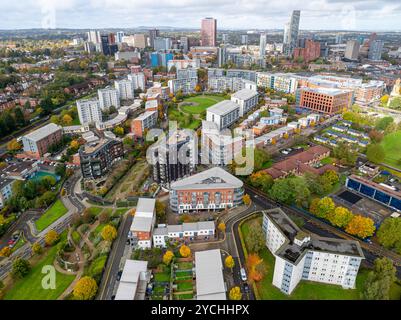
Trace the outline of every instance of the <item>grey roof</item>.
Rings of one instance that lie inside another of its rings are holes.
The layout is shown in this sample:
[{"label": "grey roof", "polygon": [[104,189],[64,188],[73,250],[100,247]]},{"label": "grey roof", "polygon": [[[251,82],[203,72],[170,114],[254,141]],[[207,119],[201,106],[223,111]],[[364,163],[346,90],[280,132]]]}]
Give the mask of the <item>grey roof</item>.
[{"label": "grey roof", "polygon": [[170,233],[177,233],[187,231],[211,230],[215,230],[215,225],[214,221],[199,221],[201,222],[188,223],[184,223],[181,225],[169,225],[166,227],[159,227],[154,229],[153,234],[154,235],[159,235],[159,236],[163,235],[167,236],[169,232]]},{"label": "grey roof", "polygon": [[142,272],[146,272],[148,263],[147,261],[131,260],[126,260],[121,278],[119,284],[115,298],[115,300],[134,300],[136,295],[138,284],[140,280],[140,276]]},{"label": "grey roof", "polygon": [[182,225],[171,225],[167,226],[168,233],[173,232],[182,232]]},{"label": "grey roof", "polygon": [[239,108],[239,105],[234,102],[230,100],[224,100],[208,108],[207,111],[213,113],[217,115],[224,115],[234,110]]},{"label": "grey roof", "polygon": [[298,234],[303,233],[303,231],[287,216],[283,210],[279,208],[268,210],[262,211],[276,226],[286,238],[285,242],[274,254],[295,264],[297,264],[308,250],[326,252],[342,255],[356,256],[364,259],[363,253],[359,244],[357,241],[321,237],[311,234],[309,241],[300,246],[294,243],[294,241]]},{"label": "grey roof", "polygon": [[13,183],[16,180],[7,178],[0,177],[0,189],[2,189],[8,185]]},{"label": "grey roof", "polygon": [[226,300],[226,291],[223,274],[223,268],[221,254],[219,248],[214,250],[210,250],[202,251],[195,252],[196,287],[197,295],[197,300]]},{"label": "grey roof", "polygon": [[157,111],[146,111],[140,115],[136,118],[133,120],[143,120],[157,113]]},{"label": "grey roof", "polygon": [[190,231],[197,230],[197,223],[195,222],[191,222],[193,223],[186,223],[182,225],[182,230],[185,231]]},{"label": "grey roof", "polygon": [[151,231],[153,218],[149,217],[141,217],[135,216],[131,225],[131,230],[134,231],[145,232],[149,232]]},{"label": "grey roof", "polygon": [[62,130],[62,127],[57,125],[53,123],[50,123],[24,136],[26,138],[32,140],[36,142],[41,140],[53,133],[59,131],[57,130]]},{"label": "grey roof", "polygon": [[219,167],[214,167],[204,171],[183,179],[176,181],[171,184],[171,190],[196,189],[206,189],[213,188],[217,189],[226,188],[239,188],[243,186],[243,182],[223,169]]},{"label": "grey roof", "polygon": [[138,201],[137,205],[136,212],[145,212],[150,213],[154,212],[156,201],[155,199],[149,198],[139,198]]},{"label": "grey roof", "polygon": [[243,100],[247,100],[254,97],[258,95],[257,91],[252,90],[248,89],[242,89],[231,95],[232,98],[235,98]]}]

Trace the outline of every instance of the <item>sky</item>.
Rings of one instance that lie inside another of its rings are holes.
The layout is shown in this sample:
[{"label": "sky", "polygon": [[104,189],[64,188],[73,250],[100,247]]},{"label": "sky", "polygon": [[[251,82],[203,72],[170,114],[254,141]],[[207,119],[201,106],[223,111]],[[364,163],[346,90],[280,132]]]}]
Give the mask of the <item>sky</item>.
[{"label": "sky", "polygon": [[301,17],[300,28],[304,30],[348,30],[371,31],[401,31],[401,0],[395,0],[154,0],[43,0],[0,0],[0,29],[51,28],[75,28],[79,29],[102,28],[132,28],[140,26],[164,26],[196,28],[200,28],[200,21],[203,17],[212,16],[218,20],[218,29],[283,29],[284,24],[288,21],[292,10],[301,10]]}]

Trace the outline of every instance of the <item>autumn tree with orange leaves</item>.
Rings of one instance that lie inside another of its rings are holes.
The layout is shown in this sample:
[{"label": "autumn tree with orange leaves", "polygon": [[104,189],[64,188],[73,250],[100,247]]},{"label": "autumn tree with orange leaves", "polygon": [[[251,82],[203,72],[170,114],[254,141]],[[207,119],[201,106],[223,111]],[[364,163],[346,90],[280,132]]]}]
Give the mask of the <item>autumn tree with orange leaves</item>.
[{"label": "autumn tree with orange leaves", "polygon": [[249,254],[246,261],[246,264],[250,279],[257,282],[263,279],[265,275],[266,271],[266,269],[262,259],[260,258],[258,254]]},{"label": "autumn tree with orange leaves", "polygon": [[355,215],[346,227],[345,231],[350,234],[353,235],[357,236],[361,238],[365,238],[373,235],[376,228],[374,224],[374,221],[370,218],[364,217],[360,215]]}]

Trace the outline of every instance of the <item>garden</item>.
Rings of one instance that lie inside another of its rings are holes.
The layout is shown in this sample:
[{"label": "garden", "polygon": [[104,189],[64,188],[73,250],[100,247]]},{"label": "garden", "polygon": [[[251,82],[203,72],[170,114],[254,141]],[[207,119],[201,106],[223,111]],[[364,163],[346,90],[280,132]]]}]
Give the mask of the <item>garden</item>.
[{"label": "garden", "polygon": [[38,232],[40,232],[44,230],[54,222],[56,221],[61,217],[68,212],[67,208],[64,205],[60,199],[58,199],[49,209],[45,211],[39,219],[35,221],[35,225]]},{"label": "garden", "polygon": [[173,269],[173,300],[186,300],[193,299],[194,295],[194,289],[193,270],[194,264],[193,266],[192,258],[178,258],[172,263]]}]

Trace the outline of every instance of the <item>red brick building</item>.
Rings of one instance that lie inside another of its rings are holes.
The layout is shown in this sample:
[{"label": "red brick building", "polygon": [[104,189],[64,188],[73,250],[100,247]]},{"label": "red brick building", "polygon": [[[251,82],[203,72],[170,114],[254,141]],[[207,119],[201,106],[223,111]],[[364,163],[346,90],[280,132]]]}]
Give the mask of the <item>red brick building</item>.
[{"label": "red brick building", "polygon": [[321,50],[319,42],[315,42],[312,40],[309,40],[309,39],[305,41],[305,45],[304,49],[299,47],[294,49],[294,59],[302,58],[304,62],[308,63],[311,61],[315,60],[320,57],[320,50]]}]

